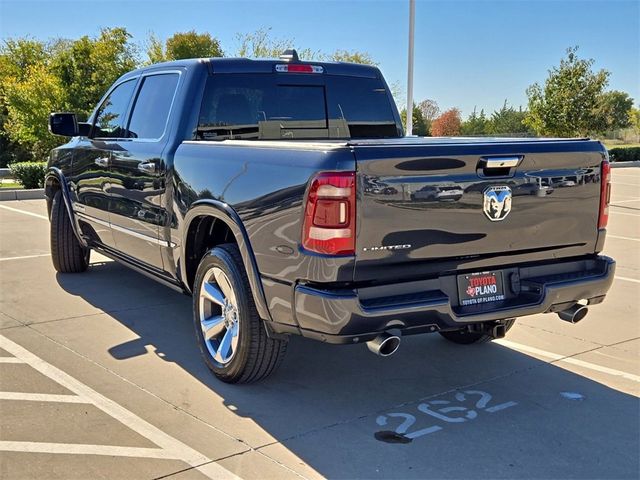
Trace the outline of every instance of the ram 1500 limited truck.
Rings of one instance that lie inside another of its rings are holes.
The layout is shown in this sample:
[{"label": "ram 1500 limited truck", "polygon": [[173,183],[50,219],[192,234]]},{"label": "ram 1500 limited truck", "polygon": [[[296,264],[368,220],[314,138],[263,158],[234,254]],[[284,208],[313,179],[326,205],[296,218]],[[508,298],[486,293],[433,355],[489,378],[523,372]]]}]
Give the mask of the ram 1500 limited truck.
[{"label": "ram 1500 limited truck", "polygon": [[388,356],[398,348],[401,336],[435,331],[454,343],[470,344],[502,337],[518,316],[553,312],[574,324],[586,315],[588,306],[602,302],[613,280],[615,261],[602,255],[608,214],[610,169],[605,148],[598,141],[578,139],[405,138],[401,120],[386,82],[376,67],[342,63],[301,62],[293,50],[279,60],[197,59],[157,64],[124,74],[106,93],[87,123],[79,123],[73,113],[52,113],[50,132],[73,138],[51,152],[46,180],[46,196],[51,222],[51,254],[57,272],[86,271],[92,249],[193,297],[193,321],[203,359],[216,376],[227,382],[251,382],[269,375],[283,359],[289,334],[337,344],[366,343],[373,352]]}]

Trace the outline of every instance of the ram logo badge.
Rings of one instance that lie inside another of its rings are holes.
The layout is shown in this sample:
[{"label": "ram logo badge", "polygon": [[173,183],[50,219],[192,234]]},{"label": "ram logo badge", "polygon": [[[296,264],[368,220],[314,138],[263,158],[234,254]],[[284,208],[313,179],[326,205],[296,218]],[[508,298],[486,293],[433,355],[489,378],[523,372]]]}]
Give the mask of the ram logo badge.
[{"label": "ram logo badge", "polygon": [[506,186],[491,186],[484,190],[483,197],[483,209],[486,216],[493,222],[504,220],[511,211],[512,203],[512,193],[510,187]]},{"label": "ram logo badge", "polygon": [[412,245],[408,244],[401,244],[401,245],[379,246],[368,247],[364,247],[363,250],[364,252],[371,251],[386,251],[399,250],[410,249]]}]

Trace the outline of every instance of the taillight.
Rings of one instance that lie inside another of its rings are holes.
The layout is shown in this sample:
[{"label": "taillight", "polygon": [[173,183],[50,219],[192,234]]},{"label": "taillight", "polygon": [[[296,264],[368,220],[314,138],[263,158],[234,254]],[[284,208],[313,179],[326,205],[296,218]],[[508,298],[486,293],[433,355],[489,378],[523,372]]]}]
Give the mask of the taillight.
[{"label": "taillight", "polygon": [[353,255],[355,251],[355,235],[356,201],[355,172],[327,172],[316,175],[311,182],[308,193],[304,216],[302,244],[305,249],[318,253],[334,255]]},{"label": "taillight", "polygon": [[598,228],[602,229],[607,226],[609,214],[609,208],[611,193],[611,169],[609,161],[604,161],[601,165],[601,182],[600,203],[600,207],[598,224]]}]

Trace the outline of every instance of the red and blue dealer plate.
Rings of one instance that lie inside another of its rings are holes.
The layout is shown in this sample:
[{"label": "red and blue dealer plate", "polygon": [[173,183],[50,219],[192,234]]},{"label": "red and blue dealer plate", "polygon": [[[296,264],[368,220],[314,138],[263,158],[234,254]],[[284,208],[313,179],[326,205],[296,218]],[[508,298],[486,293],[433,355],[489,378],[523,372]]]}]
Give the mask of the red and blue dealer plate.
[{"label": "red and blue dealer plate", "polygon": [[489,271],[484,272],[460,275],[457,278],[459,298],[459,305],[464,306],[483,304],[500,301],[505,299],[504,292],[503,280],[501,271]]}]

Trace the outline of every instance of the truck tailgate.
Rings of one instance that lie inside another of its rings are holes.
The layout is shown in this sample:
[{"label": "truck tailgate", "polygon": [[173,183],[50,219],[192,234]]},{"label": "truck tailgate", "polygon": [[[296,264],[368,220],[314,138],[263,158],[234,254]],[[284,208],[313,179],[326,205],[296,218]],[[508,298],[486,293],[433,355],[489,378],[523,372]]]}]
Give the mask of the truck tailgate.
[{"label": "truck tailgate", "polygon": [[597,242],[600,187],[600,167],[605,151],[599,142],[588,140],[497,139],[488,141],[480,139],[398,139],[383,141],[363,141],[350,143],[356,159],[359,194],[355,280],[378,282],[407,279],[457,268],[472,259],[475,268],[480,265],[490,266],[507,256],[536,259],[568,257],[593,253]]}]

